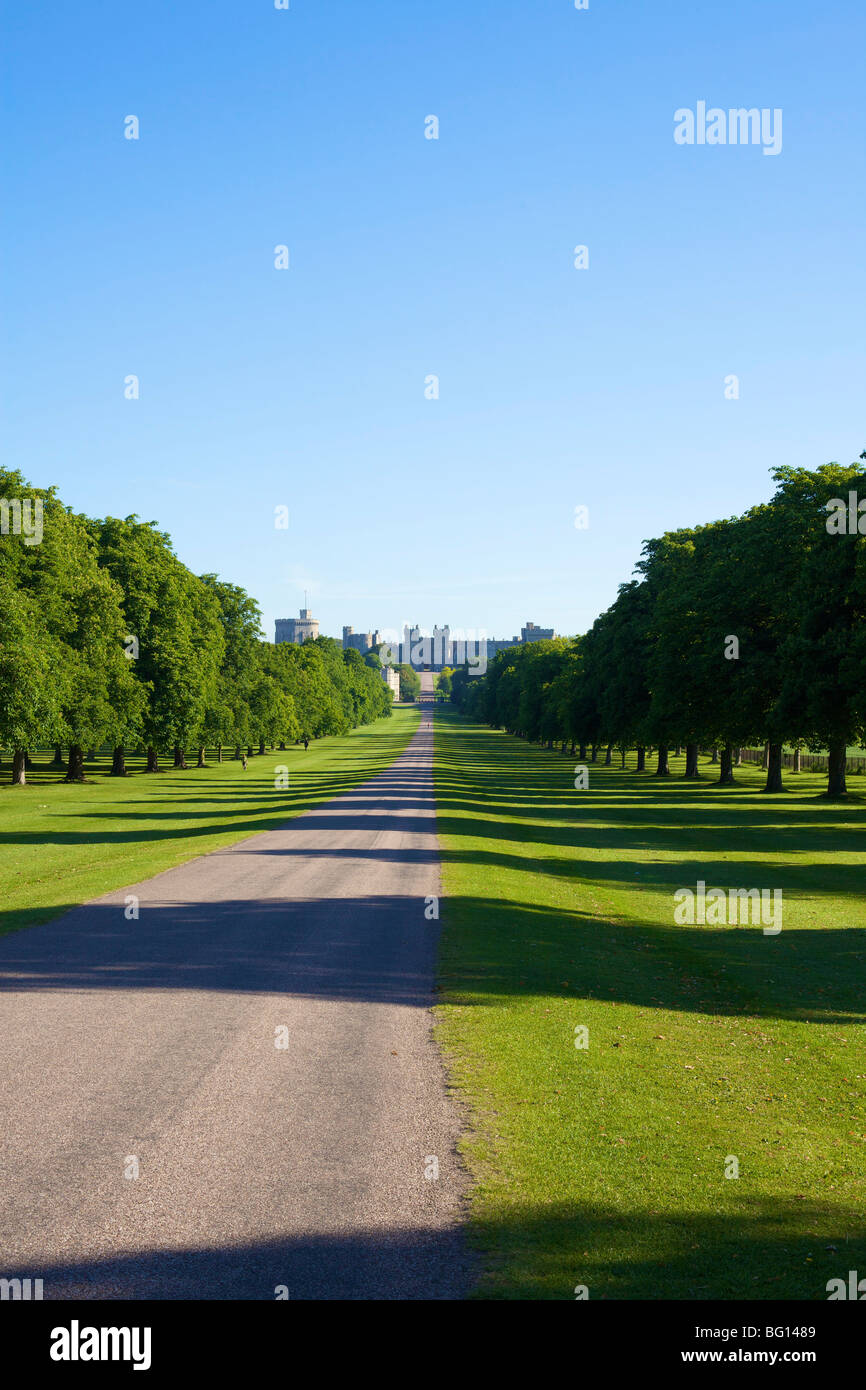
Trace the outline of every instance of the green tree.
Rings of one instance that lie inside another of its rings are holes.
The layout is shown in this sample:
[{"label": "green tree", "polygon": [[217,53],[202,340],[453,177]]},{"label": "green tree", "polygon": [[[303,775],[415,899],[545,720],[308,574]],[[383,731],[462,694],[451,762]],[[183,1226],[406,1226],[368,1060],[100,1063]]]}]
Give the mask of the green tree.
[{"label": "green tree", "polygon": [[400,698],[402,702],[416,702],[421,693],[421,683],[419,674],[408,664],[397,664],[394,668],[398,673],[400,680]]},{"label": "green tree", "polygon": [[[43,624],[38,608],[31,596],[14,588],[4,572],[0,557],[0,746],[8,746],[13,750],[12,783],[23,786],[26,781],[26,751],[42,741],[59,737],[62,727],[57,677],[62,658],[57,644]],[[5,546],[6,537],[0,540],[0,553]]]},{"label": "green tree", "polygon": [[[55,690],[52,698],[60,716],[42,734],[70,744],[66,781],[84,780],[84,748],[114,738],[119,729],[137,720],[143,701],[124,655],[124,624],[119,586],[98,565],[96,549],[87,521],[62,505],[52,490],[29,489],[40,496],[44,508],[42,535],[39,543],[29,547],[22,536],[5,538],[5,575],[28,606],[41,614],[42,640],[51,637],[51,668]],[[23,483],[19,474],[0,477],[0,490]]]},{"label": "green tree", "polygon": [[147,748],[147,772],[159,772],[159,753],[172,749],[176,766],[185,766],[184,749],[206,727],[210,712],[217,701],[217,684],[225,647],[219,604],[210,584],[195,577],[175,556],[168,536],[132,515],[124,520],[110,518],[90,524],[97,538],[99,562],[117,583],[122,593],[125,632],[131,640],[133,653],[129,665],[147,698],[141,717],[142,736]]},{"label": "green tree", "polygon": [[864,697],[866,659],[866,537],[857,529],[840,532],[829,528],[831,504],[837,498],[847,504],[849,491],[859,500],[866,498],[866,473],[860,465],[827,464],[814,471],[780,468],[773,474],[780,486],[771,504],[798,559],[797,580],[790,602],[787,639],[781,644],[782,681],[775,712],[778,727],[790,729],[814,748],[827,747],[829,771],[827,797],[845,796],[847,744],[862,741],[866,735],[866,701]]}]

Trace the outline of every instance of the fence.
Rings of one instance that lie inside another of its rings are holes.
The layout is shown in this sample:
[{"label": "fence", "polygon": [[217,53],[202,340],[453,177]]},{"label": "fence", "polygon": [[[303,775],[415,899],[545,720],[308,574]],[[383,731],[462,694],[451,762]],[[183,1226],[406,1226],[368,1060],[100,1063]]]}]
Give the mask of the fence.
[{"label": "fence", "polygon": [[[804,772],[828,772],[828,756],[824,754],[814,754],[801,749],[800,758],[800,769]],[[846,773],[854,774],[866,772],[866,756],[851,756],[846,759]],[[764,750],[740,748],[741,761],[761,765],[764,760]],[[783,767],[793,769],[795,765],[795,754],[783,753],[782,758]]]}]

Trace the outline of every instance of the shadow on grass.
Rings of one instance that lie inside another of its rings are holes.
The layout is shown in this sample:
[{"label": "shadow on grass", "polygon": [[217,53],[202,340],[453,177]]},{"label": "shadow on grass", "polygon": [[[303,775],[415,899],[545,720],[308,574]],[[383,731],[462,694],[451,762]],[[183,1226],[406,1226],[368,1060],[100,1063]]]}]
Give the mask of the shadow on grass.
[{"label": "shadow on grass", "polygon": [[512,996],[559,995],[722,1016],[739,1014],[825,1023],[850,1023],[866,1020],[866,929],[804,930],[765,938],[760,927],[719,927],[657,926],[622,918],[607,921],[585,913],[459,896],[446,900],[447,928],[441,967],[450,999],[477,1004]]},{"label": "shadow on grass", "polygon": [[697,1300],[827,1300],[827,1282],[866,1265],[866,1246],[862,1214],[813,1201],[748,1197],[745,1180],[730,1183],[712,1211],[673,1214],[663,1210],[668,1194],[659,1192],[654,1211],[652,1180],[647,1179],[646,1210],[624,1212],[612,1206],[560,1202],[539,1208],[515,1202],[507,1219],[487,1219],[476,1211],[470,1238],[485,1251],[487,1270],[474,1295],[481,1298],[574,1299],[576,1285],[586,1286],[590,1299]]},{"label": "shadow on grass", "polygon": [[[712,793],[706,784],[654,778],[591,765],[589,791],[574,791],[569,767],[553,762],[547,751],[469,724],[452,715],[446,717],[446,731],[456,734],[455,756],[450,756],[450,743],[439,741],[436,772],[437,830],[450,843],[442,858],[490,869],[513,868],[562,878],[629,887],[655,886],[673,892],[702,880],[720,887],[779,887],[799,897],[846,896],[862,899],[866,890],[866,863],[814,862],[817,856],[866,855],[866,822],[857,805],[822,802],[813,796],[767,799],[755,785]],[[654,852],[665,857],[652,862],[634,855]],[[793,862],[779,862],[779,855],[792,856]],[[569,851],[559,856],[549,849]]]}]

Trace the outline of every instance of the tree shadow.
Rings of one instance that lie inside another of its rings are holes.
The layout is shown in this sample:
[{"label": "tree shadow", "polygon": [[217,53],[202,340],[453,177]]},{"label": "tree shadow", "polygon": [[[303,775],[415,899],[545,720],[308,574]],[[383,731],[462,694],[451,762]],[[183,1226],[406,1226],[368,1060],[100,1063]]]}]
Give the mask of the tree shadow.
[{"label": "tree shadow", "polygon": [[278,1290],[286,1289],[289,1300],[450,1300],[463,1298],[470,1289],[476,1261],[467,1250],[461,1227],[441,1230],[420,1226],[416,1229],[285,1237],[259,1243],[124,1253],[102,1259],[41,1264],[4,1271],[5,1278],[42,1278],[44,1300],[275,1300]]},{"label": "tree shadow", "polygon": [[638,1211],[576,1200],[534,1207],[518,1200],[508,1206],[508,1218],[481,1215],[470,1228],[473,1241],[489,1254],[475,1297],[503,1299],[574,1299],[576,1286],[586,1286],[589,1299],[644,1300],[827,1300],[827,1282],[866,1265],[866,1242],[861,1214],[815,1201],[748,1196],[747,1178],[725,1181],[719,1169],[719,1195],[709,1197],[707,1211],[668,1211],[669,1195],[650,1174],[645,1175],[645,1208]]},{"label": "tree shadow", "polygon": [[[276,1236],[269,1241],[119,1253],[101,1259],[47,1262],[5,1269],[5,1278],[42,1278],[45,1300],[274,1300],[281,1286],[292,1300],[449,1300],[460,1299],[573,1301],[582,1286],[592,1300],[827,1300],[827,1282],[866,1266],[866,1243],[859,1214],[813,1201],[748,1197],[744,1178],[728,1183],[711,1210],[669,1214],[664,1193],[654,1197],[649,1183],[645,1210],[630,1213],[579,1199],[539,1205],[517,1199],[503,1210],[478,1216],[468,1229],[469,1249],[462,1228],[433,1229],[419,1222],[416,1228]],[[483,1261],[472,1254],[472,1245],[484,1250]]]},{"label": "tree shadow", "polygon": [[433,987],[438,922],[425,919],[425,897],[374,896],[360,900],[342,897],[306,899],[264,898],[154,904],[142,899],[137,920],[126,919],[125,889],[111,898],[80,906],[32,930],[11,933],[0,940],[0,993],[82,990],[194,990],[234,993],[268,993],[427,1007],[434,1001]]},{"label": "tree shadow", "polygon": [[[106,900],[76,908],[33,931],[9,934],[0,941],[0,992],[135,989],[267,993],[427,1007],[435,1000],[433,984],[438,921],[427,919],[424,895],[345,898],[224,900],[189,903],[141,902],[139,921],[125,919],[125,890]],[[866,930],[802,930],[765,938],[760,926],[732,928],[659,926],[625,917],[604,919],[579,910],[568,911],[466,896],[444,901],[451,937],[459,941],[460,1002],[501,1004],[503,998],[551,994],[551,980],[569,980],[563,997],[600,999],[665,1010],[850,1024],[864,1019],[863,968]],[[403,850],[404,862],[428,864],[427,851]]]},{"label": "tree shadow", "polygon": [[[460,1002],[481,1005],[508,997],[559,994],[567,998],[590,998],[651,1008],[723,1016],[745,1014],[756,1017],[850,1024],[866,1020],[864,972],[866,929],[806,929],[765,937],[760,927],[660,926],[624,916],[603,919],[588,913],[464,896],[447,898],[445,905],[448,928],[443,965],[451,970],[451,940],[459,973],[448,978]],[[568,980],[568,988],[559,989],[550,982]]]}]

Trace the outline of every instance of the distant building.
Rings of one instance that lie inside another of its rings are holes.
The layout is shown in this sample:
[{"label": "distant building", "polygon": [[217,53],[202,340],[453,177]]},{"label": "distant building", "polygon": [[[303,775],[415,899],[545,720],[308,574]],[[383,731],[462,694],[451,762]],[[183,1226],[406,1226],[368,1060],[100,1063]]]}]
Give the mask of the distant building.
[{"label": "distant building", "polygon": [[275,643],[285,642],[302,643],[316,639],[319,634],[319,622],[312,617],[311,609],[302,608],[298,619],[276,619],[275,624]]},{"label": "distant building", "polygon": [[380,643],[379,632],[355,633],[351,626],[343,626],[342,633],[342,649],[356,649],[364,656]]},{"label": "distant building", "polygon": [[450,629],[447,625],[442,628],[434,625],[432,635],[424,632],[417,626],[404,628],[403,641],[393,645],[394,660],[418,670],[428,669],[439,671],[452,664],[454,644],[450,635]]},{"label": "distant building", "polygon": [[486,639],[486,646],[487,658],[490,662],[497,653],[521,645],[521,639],[516,635],[510,639]]},{"label": "distant building", "polygon": [[538,627],[532,622],[528,621],[525,627],[521,628],[521,642],[524,643],[541,640],[549,640],[554,638],[555,634],[554,629],[543,629]]},{"label": "distant building", "polygon": [[392,693],[394,702],[399,701],[400,697],[400,680],[399,673],[392,667],[382,667],[381,672],[382,678]]},{"label": "distant building", "polygon": [[[522,628],[520,636],[515,635],[509,639],[488,638],[471,633],[455,636],[449,626],[434,626],[431,633],[424,632],[418,625],[404,627],[401,640],[393,633],[383,639],[382,632],[355,633],[351,625],[342,628],[342,645],[344,649],[354,648],[364,655],[384,641],[390,652],[391,665],[404,664],[418,670],[429,669],[436,673],[444,668],[467,664],[477,665],[479,656],[485,655],[489,663],[499,652],[534,641],[554,638],[554,629],[542,629],[530,621]],[[281,640],[300,640],[294,637]]]}]

